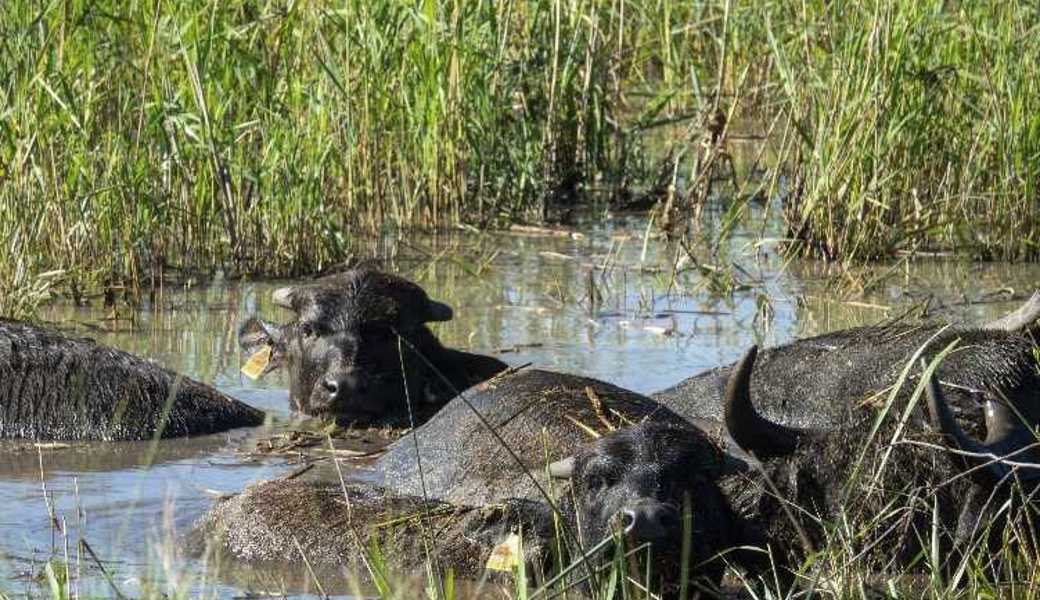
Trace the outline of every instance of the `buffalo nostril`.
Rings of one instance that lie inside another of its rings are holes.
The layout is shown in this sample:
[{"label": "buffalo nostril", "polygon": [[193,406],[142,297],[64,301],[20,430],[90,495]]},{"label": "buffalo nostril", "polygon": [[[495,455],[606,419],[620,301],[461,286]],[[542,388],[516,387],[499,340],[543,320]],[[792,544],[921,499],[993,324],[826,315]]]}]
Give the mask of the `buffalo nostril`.
[{"label": "buffalo nostril", "polygon": [[366,387],[364,380],[360,378],[354,373],[344,373],[326,377],[321,380],[322,387],[327,394],[329,401],[335,402],[343,399],[349,396],[365,393]]},{"label": "buffalo nostril", "polygon": [[678,524],[678,516],[676,511],[672,508],[659,503],[640,503],[632,507],[622,510],[620,515],[620,523],[625,534],[639,541],[654,542],[666,539],[671,533],[675,531]]}]

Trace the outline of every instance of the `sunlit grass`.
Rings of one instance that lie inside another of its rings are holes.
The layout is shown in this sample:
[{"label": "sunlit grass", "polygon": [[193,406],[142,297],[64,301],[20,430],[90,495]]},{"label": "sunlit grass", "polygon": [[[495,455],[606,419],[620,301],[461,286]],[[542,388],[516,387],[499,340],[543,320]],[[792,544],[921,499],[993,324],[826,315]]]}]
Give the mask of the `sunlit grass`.
[{"label": "sunlit grass", "polygon": [[33,287],[37,274],[63,270],[62,288],[74,291],[122,283],[136,290],[164,270],[184,268],[287,276],[313,272],[350,255],[361,237],[389,228],[495,227],[519,220],[539,221],[587,187],[614,193],[658,183],[667,208],[656,223],[675,230],[721,193],[712,182],[733,156],[727,135],[732,120],[743,120],[772,150],[754,161],[770,175],[762,185],[738,185],[718,236],[728,233],[751,195],[782,196],[794,252],[854,261],[914,251],[948,251],[983,258],[1033,259],[1040,255],[1037,186],[1040,157],[1040,92],[1036,70],[1038,8],[1022,1],[982,4],[851,2],[545,0],[306,3],[249,1],[180,3],[11,0],[0,15],[0,248],[13,259],[0,262],[0,290]]},{"label": "sunlit grass", "polygon": [[[640,158],[630,152],[623,121],[641,123],[669,109],[657,100],[644,109],[646,91],[676,107],[690,103],[683,81],[694,70],[712,71],[708,53],[695,51],[712,46],[714,2],[675,7],[663,18],[656,3],[545,0],[306,3],[246,1],[177,3],[86,1],[43,3],[11,0],[0,13],[0,243],[30,275],[64,268],[70,285],[88,287],[109,281],[137,286],[163,268],[224,268],[232,273],[297,274],[314,271],[349,255],[359,237],[388,228],[440,228],[466,223],[482,227],[543,218],[547,205],[569,202],[577,185],[632,172]],[[658,55],[669,55],[668,78],[677,88],[668,92],[655,85]],[[14,265],[3,262],[0,281],[12,281]],[[669,25],[662,18],[705,26]]]},{"label": "sunlit grass", "polygon": [[1040,257],[1040,75],[1035,61],[1024,59],[1040,52],[1038,6],[1029,2],[973,3],[869,1],[865,3],[813,1],[770,12],[768,33],[783,112],[791,117],[792,130],[781,153],[792,169],[786,213],[797,252],[834,259],[853,260],[890,257],[899,252],[940,251],[987,259],[1035,259]]}]

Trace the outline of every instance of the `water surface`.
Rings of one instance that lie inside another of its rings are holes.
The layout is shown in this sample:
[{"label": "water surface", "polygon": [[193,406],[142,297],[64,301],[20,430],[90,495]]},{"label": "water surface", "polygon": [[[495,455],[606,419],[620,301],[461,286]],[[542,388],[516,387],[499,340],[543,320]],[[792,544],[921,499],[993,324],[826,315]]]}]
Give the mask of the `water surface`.
[{"label": "water surface", "polygon": [[[695,248],[693,258],[682,258],[686,252],[660,239],[645,239],[646,223],[638,219],[618,219],[581,228],[580,235],[477,234],[383,240],[372,249],[386,267],[419,281],[433,297],[453,305],[456,319],[432,327],[446,344],[497,355],[512,365],[526,364],[584,374],[649,394],[705,369],[737,359],[750,343],[773,344],[853,325],[875,323],[913,309],[958,320],[981,322],[1013,308],[1040,280],[1038,266],[937,261],[895,262],[842,274],[839,267],[779,260],[773,247],[750,232],[735,236],[721,258]],[[250,483],[283,475],[296,468],[291,458],[255,456],[247,453],[263,438],[284,429],[289,418],[285,376],[277,372],[256,383],[241,375],[236,327],[249,315],[258,312],[274,322],[290,316],[270,303],[270,292],[290,282],[230,282],[218,277],[198,286],[172,281],[141,307],[55,304],[42,317],[56,325],[153,360],[205,382],[272,415],[269,427],[190,439],[145,443],[91,444],[17,452],[0,446],[0,575],[0,591],[16,595],[47,595],[44,563],[69,564],[75,593],[111,596],[112,584],[131,597],[154,589],[230,599],[261,591],[307,595],[308,589],[266,572],[211,578],[205,567],[178,556],[175,541],[219,494],[236,492]],[[105,567],[76,545],[82,537]],[[714,270],[735,262],[737,269]]]}]

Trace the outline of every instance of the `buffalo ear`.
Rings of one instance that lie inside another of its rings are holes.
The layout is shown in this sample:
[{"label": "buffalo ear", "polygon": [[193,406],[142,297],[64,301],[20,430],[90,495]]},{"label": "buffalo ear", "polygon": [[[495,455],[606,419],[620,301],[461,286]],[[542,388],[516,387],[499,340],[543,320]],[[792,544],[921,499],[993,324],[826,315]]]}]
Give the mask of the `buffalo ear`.
[{"label": "buffalo ear", "polygon": [[453,309],[446,304],[429,299],[427,300],[427,314],[424,320],[427,322],[434,322],[449,321],[453,319]]},{"label": "buffalo ear", "polygon": [[240,347],[247,356],[251,356],[266,346],[274,346],[281,341],[282,332],[278,327],[268,323],[254,316],[245,321],[239,328],[238,337]]},{"label": "buffalo ear", "polygon": [[552,463],[548,465],[548,473],[552,478],[563,479],[569,479],[573,473],[575,460],[573,456]]}]

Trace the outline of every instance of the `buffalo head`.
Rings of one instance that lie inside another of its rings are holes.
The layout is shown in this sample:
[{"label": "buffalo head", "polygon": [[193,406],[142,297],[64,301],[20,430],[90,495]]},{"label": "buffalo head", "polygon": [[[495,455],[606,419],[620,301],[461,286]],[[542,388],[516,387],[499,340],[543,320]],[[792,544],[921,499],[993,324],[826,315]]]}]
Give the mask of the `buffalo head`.
[{"label": "buffalo head", "polygon": [[425,323],[450,320],[453,315],[451,308],[429,298],[422,287],[396,276],[371,270],[356,270],[310,284],[278,289],[272,295],[275,304],[291,310],[296,318],[283,326],[274,326],[255,317],[244,323],[239,332],[240,344],[248,354],[270,347],[270,363],[264,372],[283,366],[289,371],[291,404],[295,409],[307,414],[334,417],[342,421],[369,423],[396,423],[407,417],[409,400],[415,409],[429,401],[440,383],[429,364],[443,363],[444,356],[453,354],[443,347],[427,327]]},{"label": "buffalo head", "polygon": [[569,479],[572,483],[573,507],[582,546],[586,551],[606,540],[623,539],[625,548],[650,557],[653,577],[666,591],[678,583],[684,538],[688,534],[690,578],[718,582],[725,568],[718,552],[740,544],[734,517],[716,483],[724,469],[724,458],[719,448],[702,431],[672,424],[648,422],[622,429],[595,441],[574,456],[550,465],[549,470],[553,477]]}]

